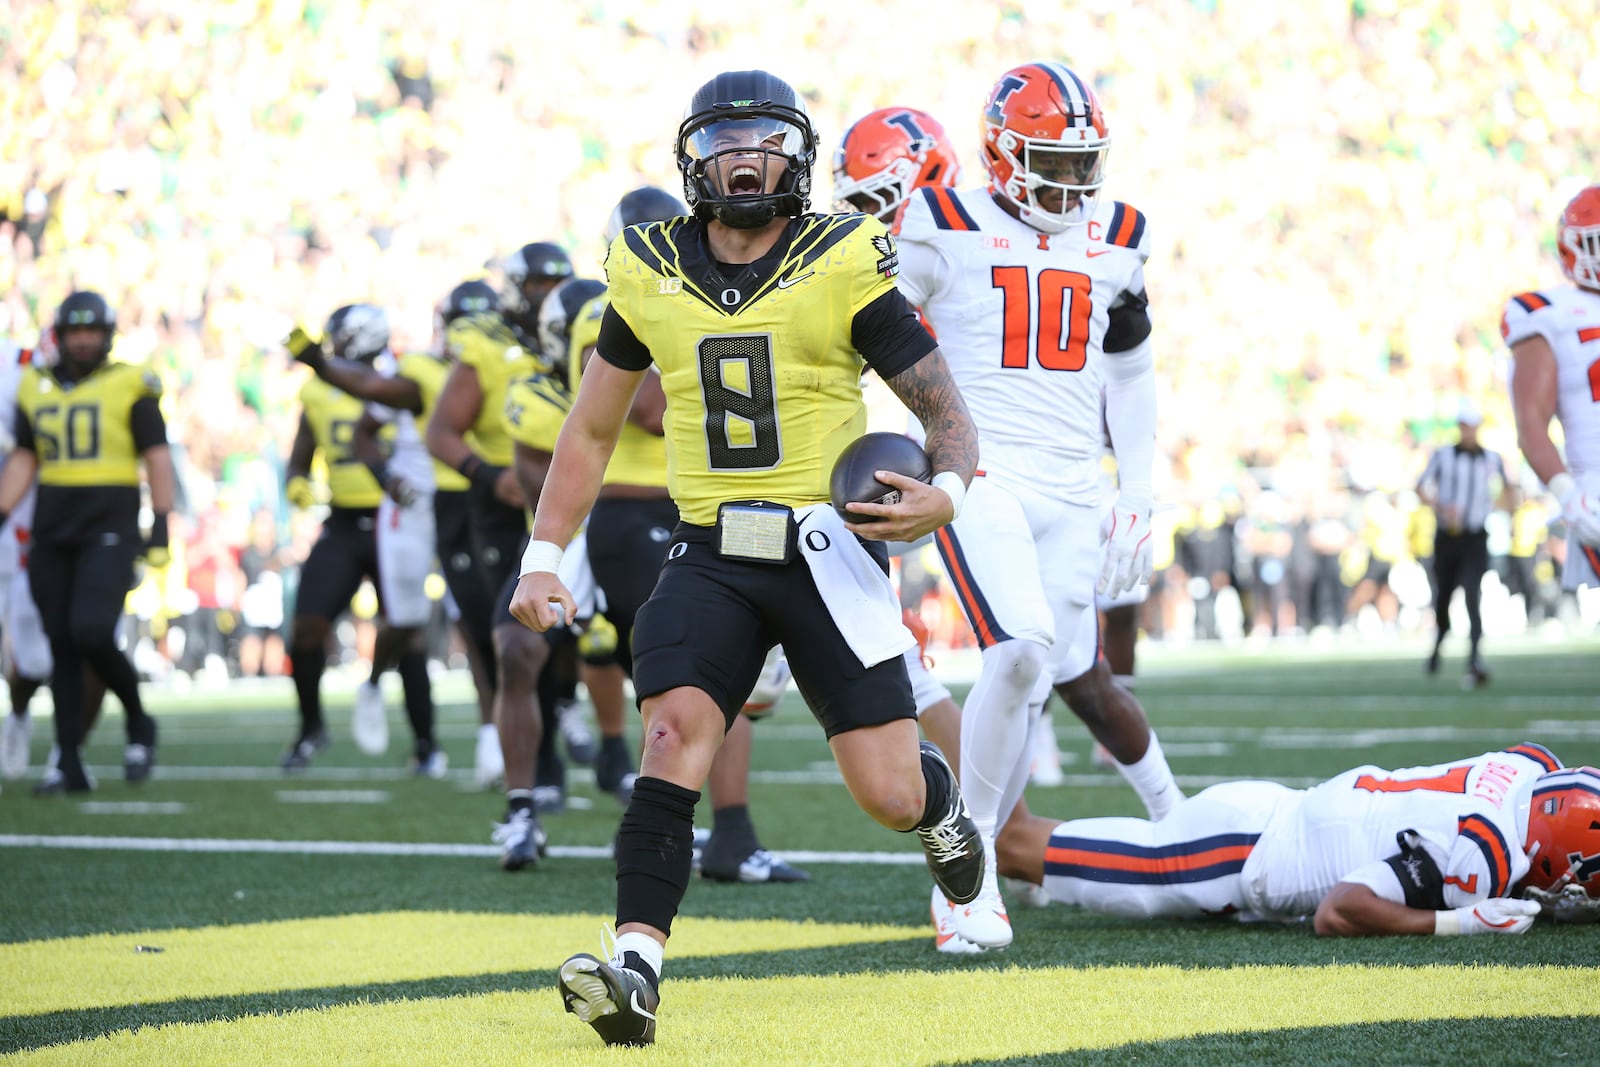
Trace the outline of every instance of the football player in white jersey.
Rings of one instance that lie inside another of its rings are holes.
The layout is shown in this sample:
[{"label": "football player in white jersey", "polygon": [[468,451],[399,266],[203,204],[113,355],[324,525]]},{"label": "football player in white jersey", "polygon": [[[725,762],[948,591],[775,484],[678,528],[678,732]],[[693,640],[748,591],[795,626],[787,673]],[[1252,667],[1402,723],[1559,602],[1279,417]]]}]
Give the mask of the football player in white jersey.
[{"label": "football player in white jersey", "polygon": [[[416,420],[425,407],[422,387],[406,372],[409,361],[433,358],[421,353],[397,359],[388,346],[388,318],[379,308],[356,304],[345,319],[332,318],[325,344],[334,354],[326,356],[322,345],[291,339],[291,351],[328,383],[368,404],[353,430],[350,448],[384,490],[375,527],[378,583],[384,619],[374,647],[371,677],[359,686],[351,727],[358,747],[371,756],[388,748],[388,727],[379,679],[384,671],[395,667],[403,678],[407,713],[415,736],[414,771],[438,779],[447,769],[446,755],[436,742],[431,688],[420,640],[433,608],[424,588],[435,558],[434,467]],[[379,333],[383,339],[370,363],[347,357],[357,344],[371,348]],[[380,442],[379,432],[392,425],[393,442]]]},{"label": "football player in white jersey", "polygon": [[[1114,596],[1148,579],[1156,397],[1143,269],[1150,247],[1143,215],[1131,206],[1099,197],[1110,133],[1098,100],[1083,78],[1059,63],[1031,63],[1006,72],[991,90],[984,113],[986,188],[957,191],[928,186],[911,197],[900,216],[900,287],[938,336],[981,435],[981,459],[970,506],[936,537],[949,574],[983,650],[983,667],[962,711],[962,790],[988,841],[1027,783],[1033,691],[1042,674],[1112,754],[1154,818],[1182,797],[1139,705],[1097,660],[1096,590]],[[959,935],[985,948],[1005,947],[1012,937],[991,859],[984,892],[954,920]],[[1102,552],[1100,510],[1101,388],[1121,481],[1106,552]]]},{"label": "football player in white jersey", "polygon": [[[32,521],[35,493],[30,489],[0,530],[0,625],[5,645],[5,668],[11,691],[11,710],[0,724],[0,778],[20,778],[28,767],[31,726],[28,711],[29,699],[38,688],[50,680],[54,660],[32,595],[23,553]],[[22,349],[8,341],[0,340],[0,449],[8,458],[13,448],[17,390],[24,369],[37,357],[37,350]]]},{"label": "football player in white jersey", "polygon": [[[1577,194],[1566,207],[1559,222],[1558,247],[1562,268],[1571,286],[1516,295],[1506,304],[1500,329],[1514,359],[1511,390],[1520,448],[1529,465],[1559,501],[1569,538],[1562,585],[1571,590],[1586,584],[1600,587],[1600,185],[1591,185]],[[1565,440],[1565,458],[1550,438],[1549,428],[1552,417],[1560,419]]]},{"label": "football player in white jersey", "polygon": [[1566,769],[1543,745],[1527,743],[1433,766],[1391,770],[1360,766],[1304,791],[1265,781],[1224,782],[1182,801],[1159,823],[1123,817],[1057,821],[1038,816],[1009,822],[1000,842],[1006,872],[1043,884],[1055,901],[1131,918],[1237,915],[1250,919],[1288,921],[1312,916],[1319,935],[1523,933],[1531,926],[1542,900],[1558,919],[1593,922],[1600,914],[1600,770]]}]

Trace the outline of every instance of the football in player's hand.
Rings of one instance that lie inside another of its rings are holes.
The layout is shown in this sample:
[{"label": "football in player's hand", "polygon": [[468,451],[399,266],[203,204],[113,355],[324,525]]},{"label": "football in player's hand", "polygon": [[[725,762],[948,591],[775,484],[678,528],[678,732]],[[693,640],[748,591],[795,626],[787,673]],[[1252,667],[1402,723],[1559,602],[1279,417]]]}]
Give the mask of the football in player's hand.
[{"label": "football in player's hand", "polygon": [[870,503],[893,504],[900,500],[900,490],[877,480],[875,473],[880,470],[896,472],[925,482],[931,481],[931,463],[922,448],[909,438],[901,434],[881,432],[866,434],[846,447],[839,456],[831,472],[830,485],[831,502],[838,514],[848,522],[871,522],[874,518],[846,510],[847,503]]}]

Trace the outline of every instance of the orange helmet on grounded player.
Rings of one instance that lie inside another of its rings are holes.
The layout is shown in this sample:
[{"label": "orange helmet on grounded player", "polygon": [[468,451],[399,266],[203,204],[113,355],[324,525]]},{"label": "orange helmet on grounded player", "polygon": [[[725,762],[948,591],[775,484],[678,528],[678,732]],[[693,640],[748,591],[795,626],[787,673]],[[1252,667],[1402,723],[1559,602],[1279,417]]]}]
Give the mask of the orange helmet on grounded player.
[{"label": "orange helmet on grounded player", "polygon": [[892,223],[898,210],[914,189],[929,185],[952,187],[959,182],[961,170],[956,151],[942,125],[928,113],[911,108],[893,107],[874,110],[849,127],[835,153],[833,167],[835,200],[850,210],[871,214],[887,224]]},{"label": "orange helmet on grounded player", "polygon": [[1575,285],[1600,292],[1600,185],[1591,185],[1581,191],[1568,203],[1561,216],[1558,232],[1558,249],[1564,273]]},{"label": "orange helmet on grounded player", "polygon": [[993,193],[1014,206],[1022,222],[1044,232],[1056,233],[1088,221],[1093,211],[1092,195],[1103,185],[1105,160],[1112,139],[1098,98],[1085,80],[1061,63],[1035,62],[1006,71],[990,91],[983,114],[984,160]]},{"label": "orange helmet on grounded player", "polygon": [[1543,889],[1558,888],[1564,882],[1581,885],[1591,897],[1600,898],[1600,771],[1592,767],[1562,769],[1546,773],[1535,783],[1530,803],[1526,849],[1531,865],[1524,885]]}]

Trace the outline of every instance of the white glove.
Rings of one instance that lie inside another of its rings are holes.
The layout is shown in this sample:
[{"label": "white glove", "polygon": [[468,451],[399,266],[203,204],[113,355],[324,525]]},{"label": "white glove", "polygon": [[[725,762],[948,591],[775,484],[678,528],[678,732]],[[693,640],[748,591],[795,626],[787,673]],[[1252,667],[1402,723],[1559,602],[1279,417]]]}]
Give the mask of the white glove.
[{"label": "white glove", "polygon": [[1441,935],[1476,934],[1520,934],[1526,932],[1533,924],[1540,911],[1540,906],[1536,901],[1501,897],[1487,899],[1475,905],[1435,913],[1435,933]]},{"label": "white glove", "polygon": [[1152,571],[1152,549],[1149,505],[1136,502],[1125,504],[1119,500],[1102,526],[1105,547],[1103,568],[1097,587],[1101,595],[1114,598],[1132,590],[1141,584],[1149,582]]},{"label": "white glove", "polygon": [[1550,480],[1548,488],[1560,501],[1563,520],[1579,542],[1588,545],[1600,546],[1600,501],[1585,492],[1568,473],[1562,472]]}]

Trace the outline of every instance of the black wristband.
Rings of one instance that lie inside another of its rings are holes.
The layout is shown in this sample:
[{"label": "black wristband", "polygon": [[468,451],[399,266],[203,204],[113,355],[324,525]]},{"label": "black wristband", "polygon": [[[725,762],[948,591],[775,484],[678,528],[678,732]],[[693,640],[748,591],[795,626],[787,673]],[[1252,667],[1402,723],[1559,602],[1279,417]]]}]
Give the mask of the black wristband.
[{"label": "black wristband", "polygon": [[457,471],[467,478],[477,490],[492,493],[498,479],[504,468],[489,463],[475,454],[470,454],[456,467]]},{"label": "black wristband", "polygon": [[153,517],[153,521],[147,543],[147,547],[160,548],[169,548],[169,512],[156,512]]},{"label": "black wristband", "polygon": [[7,511],[0,510],[0,527],[3,527],[9,519],[10,513]]},{"label": "black wristband", "polygon": [[380,487],[387,487],[390,476],[386,461],[380,459],[366,464],[368,469]]}]

